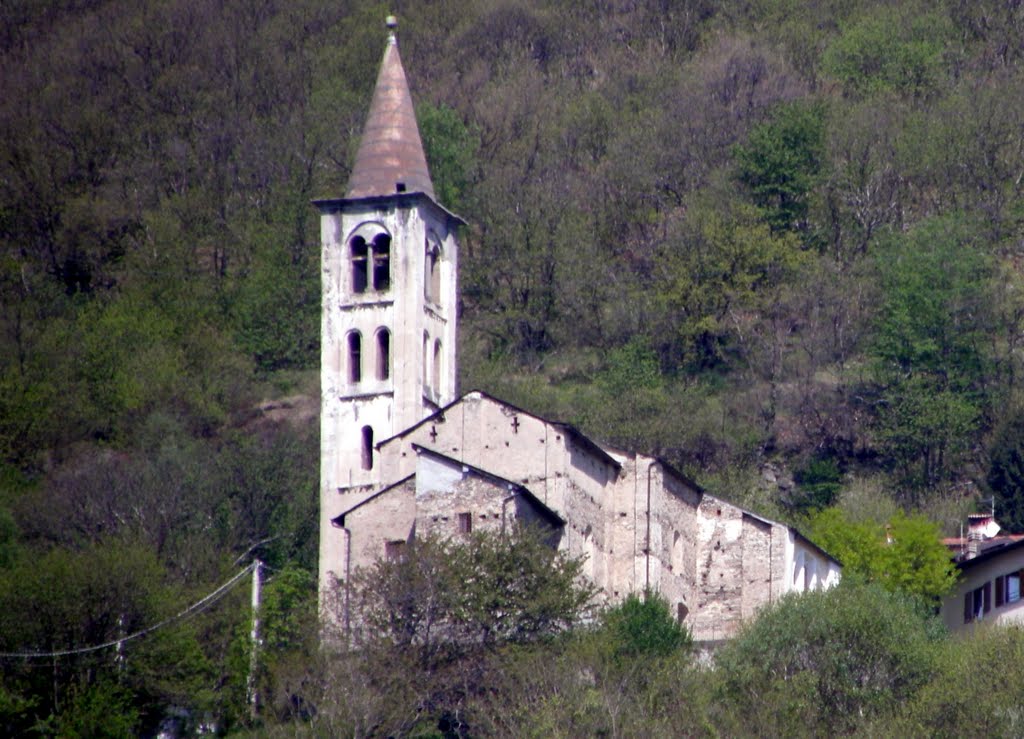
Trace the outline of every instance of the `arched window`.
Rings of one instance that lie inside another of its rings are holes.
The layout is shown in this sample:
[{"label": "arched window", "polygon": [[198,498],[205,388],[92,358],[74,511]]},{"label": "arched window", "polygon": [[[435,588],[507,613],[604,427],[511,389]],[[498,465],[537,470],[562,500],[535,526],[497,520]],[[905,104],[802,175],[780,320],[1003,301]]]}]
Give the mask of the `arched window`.
[{"label": "arched window", "polygon": [[363,237],[357,235],[351,239],[350,246],[351,255],[350,253],[352,272],[352,292],[356,294],[365,292],[368,285],[368,246]]},{"label": "arched window", "polygon": [[425,393],[429,389],[430,383],[429,366],[428,362],[429,358],[429,334],[424,330],[423,337],[422,366],[422,379]]},{"label": "arched window", "polygon": [[354,384],[361,382],[361,335],[354,331],[348,334],[348,355],[349,383]]},{"label": "arched window", "polygon": [[442,348],[440,340],[436,340],[434,344],[433,361],[433,382],[432,382],[435,393],[441,394],[441,372]]},{"label": "arched window", "polygon": [[390,366],[391,358],[390,354],[391,336],[387,328],[380,328],[376,335],[377,349],[376,376],[378,380],[384,381],[389,379],[390,375]]},{"label": "arched window", "polygon": [[364,426],[361,431],[362,447],[362,469],[370,471],[373,467],[373,431],[371,426]]},{"label": "arched window", "polygon": [[373,241],[373,289],[380,292],[389,290],[391,278],[390,271],[390,248],[391,238],[386,234],[378,234]]},{"label": "arched window", "polygon": [[434,302],[440,304],[441,300],[441,254],[439,249],[434,251],[431,263],[431,286]]},{"label": "arched window", "polygon": [[428,239],[426,247],[425,261],[424,288],[425,297],[430,303],[439,304],[441,300],[440,280],[441,264],[441,251],[438,243]]}]

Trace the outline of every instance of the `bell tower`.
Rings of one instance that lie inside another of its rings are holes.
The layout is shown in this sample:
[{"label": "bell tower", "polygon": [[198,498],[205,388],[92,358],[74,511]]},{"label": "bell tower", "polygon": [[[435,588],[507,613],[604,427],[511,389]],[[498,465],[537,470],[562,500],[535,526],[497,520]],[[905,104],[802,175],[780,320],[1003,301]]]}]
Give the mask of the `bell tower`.
[{"label": "bell tower", "polygon": [[339,570],[346,561],[343,538],[330,520],[393,480],[381,480],[375,445],[416,423],[456,398],[456,308],[458,249],[455,232],[464,222],[437,203],[395,34],[395,20],[388,17],[389,32],[368,115],[345,198],[315,201],[321,216],[322,268],[320,567],[321,590],[348,574]]}]

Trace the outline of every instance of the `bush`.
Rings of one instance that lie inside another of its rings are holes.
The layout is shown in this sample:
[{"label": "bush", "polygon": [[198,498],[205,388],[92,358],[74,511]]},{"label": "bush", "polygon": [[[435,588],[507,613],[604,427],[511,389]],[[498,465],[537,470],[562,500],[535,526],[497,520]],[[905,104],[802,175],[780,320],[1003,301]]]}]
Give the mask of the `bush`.
[{"label": "bush", "polygon": [[749,734],[749,726],[759,726],[766,735],[838,734],[854,730],[861,719],[890,714],[928,681],[935,666],[936,645],[944,632],[936,617],[927,613],[915,598],[888,591],[876,584],[860,584],[847,580],[833,589],[787,596],[765,611],[717,656],[721,678],[722,720],[727,733]]}]

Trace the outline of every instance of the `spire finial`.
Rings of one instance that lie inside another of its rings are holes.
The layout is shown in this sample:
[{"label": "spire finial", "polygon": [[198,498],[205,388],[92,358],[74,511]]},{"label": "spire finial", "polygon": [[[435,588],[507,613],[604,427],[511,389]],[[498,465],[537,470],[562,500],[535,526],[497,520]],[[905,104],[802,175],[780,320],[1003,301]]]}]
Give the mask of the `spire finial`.
[{"label": "spire finial", "polygon": [[389,41],[396,42],[396,31],[398,23],[396,15],[388,15],[385,20],[385,24],[389,31]]}]

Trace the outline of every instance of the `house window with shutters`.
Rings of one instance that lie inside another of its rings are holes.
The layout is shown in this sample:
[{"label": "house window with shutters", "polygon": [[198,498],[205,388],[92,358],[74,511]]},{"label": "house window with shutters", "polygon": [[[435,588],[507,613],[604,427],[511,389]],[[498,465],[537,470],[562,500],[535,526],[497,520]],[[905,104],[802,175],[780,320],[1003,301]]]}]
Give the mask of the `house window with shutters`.
[{"label": "house window with shutters", "polygon": [[982,620],[992,607],[992,583],[987,581],[984,585],[967,592],[964,598],[964,623],[969,623],[975,621]]},{"label": "house window with shutters", "polygon": [[1021,599],[1021,572],[1015,572],[997,577],[994,581],[995,599],[995,607],[999,607],[1017,602]]}]

